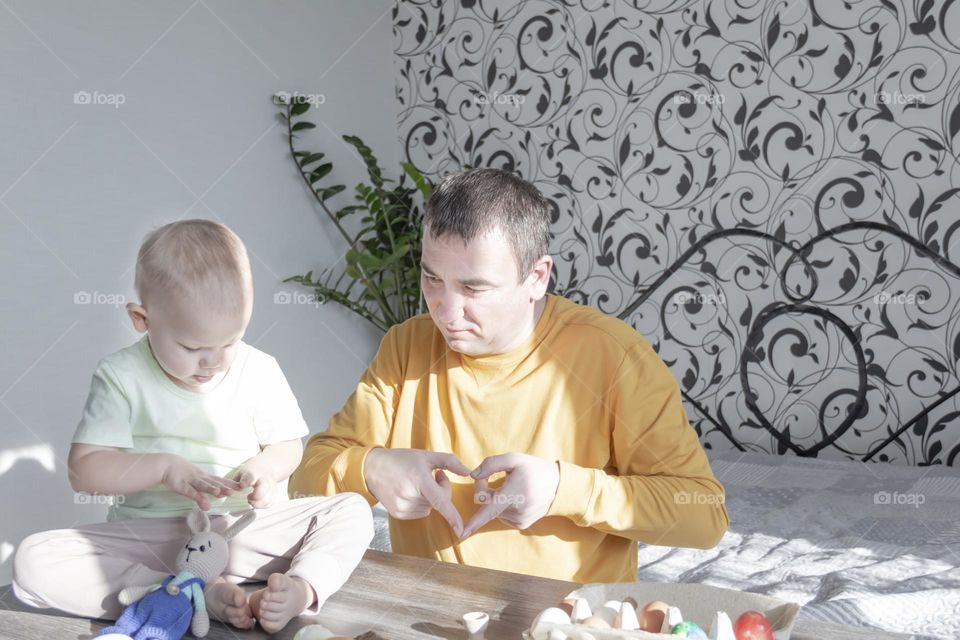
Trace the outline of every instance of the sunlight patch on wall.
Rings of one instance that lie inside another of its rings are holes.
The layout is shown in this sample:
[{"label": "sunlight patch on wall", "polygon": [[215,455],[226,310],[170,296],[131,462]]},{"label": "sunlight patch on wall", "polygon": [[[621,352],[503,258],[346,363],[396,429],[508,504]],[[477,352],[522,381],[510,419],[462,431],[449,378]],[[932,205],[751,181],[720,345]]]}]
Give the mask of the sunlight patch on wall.
[{"label": "sunlight patch on wall", "polygon": [[46,470],[52,473],[55,471],[55,456],[51,445],[47,444],[39,444],[28,446],[9,449],[0,451],[0,477],[8,471],[18,462],[22,460],[32,460],[36,462]]}]

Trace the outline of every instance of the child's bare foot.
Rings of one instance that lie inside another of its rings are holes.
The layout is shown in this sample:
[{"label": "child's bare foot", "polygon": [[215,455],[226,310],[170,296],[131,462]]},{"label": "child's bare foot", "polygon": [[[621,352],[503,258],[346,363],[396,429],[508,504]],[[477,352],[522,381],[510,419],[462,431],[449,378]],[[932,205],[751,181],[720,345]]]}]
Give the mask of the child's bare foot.
[{"label": "child's bare foot", "polygon": [[237,585],[222,580],[207,586],[204,592],[204,598],[208,612],[212,618],[242,629],[252,628],[255,624],[253,616],[244,591]]},{"label": "child's bare foot", "polygon": [[250,595],[249,603],[251,612],[266,632],[275,633],[283,629],[290,620],[299,615],[315,601],[315,595],[312,587],[299,577],[293,577],[278,573],[274,573],[269,576],[266,588],[256,591]]}]

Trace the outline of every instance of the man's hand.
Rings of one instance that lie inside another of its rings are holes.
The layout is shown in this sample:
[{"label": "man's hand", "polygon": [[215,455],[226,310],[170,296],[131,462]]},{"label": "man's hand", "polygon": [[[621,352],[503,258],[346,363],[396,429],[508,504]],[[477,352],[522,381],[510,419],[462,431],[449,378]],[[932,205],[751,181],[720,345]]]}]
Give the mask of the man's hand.
[{"label": "man's hand", "polygon": [[211,509],[211,502],[207,496],[222,497],[231,495],[235,491],[242,489],[237,482],[209,474],[180,456],[173,455],[170,459],[162,474],[162,484],[172,491],[195,501],[201,509],[205,511]]},{"label": "man's hand", "polygon": [[[535,456],[519,453],[509,453],[486,458],[470,475],[475,479],[475,501],[483,505],[474,515],[464,528],[461,539],[465,538],[496,518],[519,530],[525,530],[546,515],[555,498],[560,477],[558,464]],[[507,472],[507,477],[498,491],[492,491],[488,485],[489,477],[499,472]]]},{"label": "man's hand", "polygon": [[370,492],[381,502],[391,516],[401,520],[418,519],[428,516],[434,509],[446,519],[457,536],[461,537],[463,530],[462,520],[451,499],[451,487],[444,470],[463,476],[470,476],[470,470],[454,454],[433,452],[415,449],[398,449],[374,448],[367,454],[364,465],[364,479]]},{"label": "man's hand", "polygon": [[242,466],[234,475],[233,480],[237,482],[242,489],[253,488],[247,497],[248,502],[254,509],[263,509],[272,505],[276,492],[276,483],[271,473],[261,473],[256,466],[251,464]]}]

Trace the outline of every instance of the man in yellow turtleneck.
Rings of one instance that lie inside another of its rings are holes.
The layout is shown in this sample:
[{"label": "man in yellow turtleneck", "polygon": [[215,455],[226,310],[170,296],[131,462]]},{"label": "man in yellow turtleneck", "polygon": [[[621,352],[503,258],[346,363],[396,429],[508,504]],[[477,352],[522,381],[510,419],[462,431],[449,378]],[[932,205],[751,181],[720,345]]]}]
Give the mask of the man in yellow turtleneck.
[{"label": "man in yellow turtleneck", "polygon": [[477,169],[448,176],[435,191],[426,207],[421,286],[429,312],[390,329],[352,395],[324,432],[313,436],[289,485],[291,494],[310,495],[354,491],[387,508],[394,552],[579,582],[630,581],[637,572],[637,543],[708,548],[716,545],[729,524],[722,489],[684,412],[677,383],[651,346],[629,326],[596,310],[546,293],[553,264],[548,252],[550,203],[534,186],[502,170]]}]

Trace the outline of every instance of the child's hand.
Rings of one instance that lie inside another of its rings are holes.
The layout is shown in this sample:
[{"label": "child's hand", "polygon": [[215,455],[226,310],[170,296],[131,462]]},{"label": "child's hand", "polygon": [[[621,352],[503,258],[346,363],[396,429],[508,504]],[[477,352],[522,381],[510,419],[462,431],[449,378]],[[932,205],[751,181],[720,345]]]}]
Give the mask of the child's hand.
[{"label": "child's hand", "polygon": [[162,484],[172,491],[195,501],[201,509],[205,511],[211,509],[211,502],[207,496],[222,497],[228,496],[242,488],[238,482],[209,474],[180,456],[173,455],[162,475]]},{"label": "child's hand", "polygon": [[241,467],[234,476],[234,480],[243,488],[253,487],[253,491],[248,495],[247,500],[252,507],[257,509],[266,508],[272,504],[276,489],[276,483],[271,474],[259,472],[254,465]]}]

